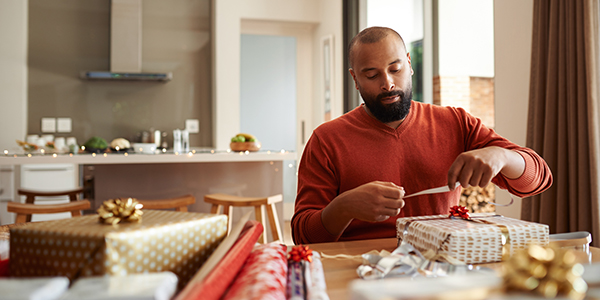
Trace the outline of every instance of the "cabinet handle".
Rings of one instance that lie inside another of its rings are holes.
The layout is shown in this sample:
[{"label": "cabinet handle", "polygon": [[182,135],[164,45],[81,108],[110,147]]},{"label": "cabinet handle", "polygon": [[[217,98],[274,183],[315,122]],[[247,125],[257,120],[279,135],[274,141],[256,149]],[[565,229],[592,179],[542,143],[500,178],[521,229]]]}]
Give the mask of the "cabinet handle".
[{"label": "cabinet handle", "polygon": [[47,169],[29,169],[26,171],[35,172],[40,172],[57,171],[69,171],[69,169],[61,168],[49,168]]}]

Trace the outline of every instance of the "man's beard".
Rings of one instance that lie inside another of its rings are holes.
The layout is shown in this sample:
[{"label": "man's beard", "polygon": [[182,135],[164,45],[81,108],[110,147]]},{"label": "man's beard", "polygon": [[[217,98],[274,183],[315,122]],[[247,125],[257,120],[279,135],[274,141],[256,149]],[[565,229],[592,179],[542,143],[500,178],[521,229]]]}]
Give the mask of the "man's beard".
[{"label": "man's beard", "polygon": [[[384,123],[388,123],[404,119],[408,114],[410,110],[412,95],[412,87],[409,87],[405,90],[409,93],[399,90],[389,92],[385,92],[378,95],[373,99],[373,97],[366,97],[361,93],[366,106],[373,116],[380,121]],[[400,96],[400,100],[390,104],[382,104],[381,100],[386,97],[395,96]]]}]

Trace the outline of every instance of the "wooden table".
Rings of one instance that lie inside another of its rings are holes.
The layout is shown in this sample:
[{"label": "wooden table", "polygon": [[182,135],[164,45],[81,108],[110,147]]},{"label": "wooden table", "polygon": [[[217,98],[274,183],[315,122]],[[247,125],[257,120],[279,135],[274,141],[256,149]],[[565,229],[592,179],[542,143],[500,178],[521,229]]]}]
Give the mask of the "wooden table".
[{"label": "wooden table", "polygon": [[[345,259],[336,259],[323,257],[322,260],[327,287],[327,291],[329,295],[330,299],[350,299],[349,295],[348,284],[353,280],[359,278],[356,272],[357,267],[362,263],[360,259],[354,260],[349,258]],[[363,240],[358,241],[310,244],[310,248],[323,254],[332,256],[340,254],[354,256],[359,256],[372,250],[380,251],[385,250],[392,252],[397,246],[397,238],[387,238],[385,239]],[[591,259],[594,262],[600,262],[600,248],[590,247]],[[482,266],[491,267],[496,269],[500,267],[500,262],[493,264],[482,264]],[[588,259],[582,251],[581,259],[583,263]]]}]

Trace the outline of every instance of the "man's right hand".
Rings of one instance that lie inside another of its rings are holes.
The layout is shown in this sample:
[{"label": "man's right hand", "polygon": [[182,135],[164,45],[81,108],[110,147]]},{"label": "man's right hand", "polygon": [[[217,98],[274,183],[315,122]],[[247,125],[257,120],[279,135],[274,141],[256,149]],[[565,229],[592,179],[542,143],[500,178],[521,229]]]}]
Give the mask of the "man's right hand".
[{"label": "man's right hand", "polygon": [[357,219],[370,222],[379,222],[384,221],[391,217],[398,215],[405,203],[402,198],[405,194],[404,189],[391,182],[373,181],[347,191],[337,196],[323,211],[321,217],[323,224],[331,235],[338,236],[343,232],[353,219]]}]

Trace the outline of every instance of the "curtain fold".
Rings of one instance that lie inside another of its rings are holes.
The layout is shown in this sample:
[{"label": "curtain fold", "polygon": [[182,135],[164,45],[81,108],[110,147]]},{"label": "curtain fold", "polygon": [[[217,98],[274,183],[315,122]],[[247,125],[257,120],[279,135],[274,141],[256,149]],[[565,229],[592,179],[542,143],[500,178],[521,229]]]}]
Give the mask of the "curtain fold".
[{"label": "curtain fold", "polygon": [[534,0],[534,6],[529,104],[527,135],[527,146],[538,152],[547,162],[554,175],[554,185],[542,194],[523,199],[521,219],[549,224],[551,233],[581,231],[590,231],[593,236],[593,245],[600,246],[599,196],[600,164],[599,156],[600,140],[598,82],[598,41],[598,0]]}]

